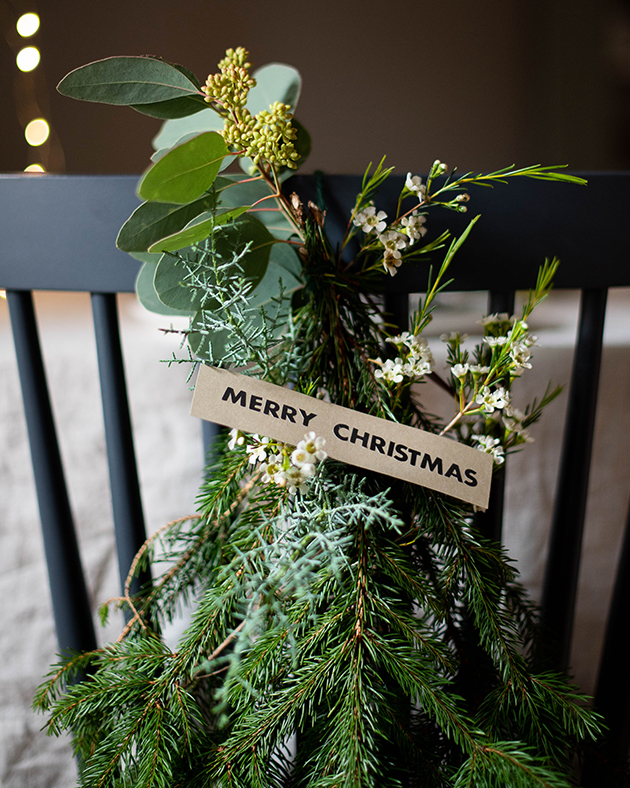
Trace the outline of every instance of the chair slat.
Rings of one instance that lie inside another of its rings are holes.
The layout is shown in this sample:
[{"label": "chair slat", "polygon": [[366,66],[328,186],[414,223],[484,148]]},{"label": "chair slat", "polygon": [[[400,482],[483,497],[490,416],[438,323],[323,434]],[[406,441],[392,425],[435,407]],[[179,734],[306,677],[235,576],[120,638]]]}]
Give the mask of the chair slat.
[{"label": "chair slat", "polygon": [[514,312],[515,300],[515,292],[511,290],[509,291],[490,291],[488,297],[488,314],[506,313],[511,316]]},{"label": "chair slat", "polygon": [[61,652],[91,650],[97,647],[89,600],[78,548],[76,535],[59,448],[43,362],[31,292],[25,291],[7,291],[7,296],[17,360],[37,494],[58,644]]},{"label": "chair slat", "polygon": [[[484,536],[496,542],[501,542],[502,538],[506,476],[505,467],[495,472],[493,476],[490,499],[487,511],[478,518],[479,527]],[[488,314],[505,313],[511,316],[514,312],[515,296],[514,291],[490,291],[488,295]]]},{"label": "chair slat", "polygon": [[[630,512],[629,510],[623,543],[619,559],[615,584],[607,622],[606,632],[595,695],[595,707],[604,717],[609,729],[604,744],[602,753],[612,763],[622,763],[627,757],[630,746],[630,671],[628,671],[627,632],[628,612],[630,608]],[[602,764],[594,755],[586,764],[583,780],[584,788],[598,788],[602,783]]]},{"label": "chair slat", "polygon": [[552,657],[559,667],[567,668],[569,661],[587,496],[596,409],[607,294],[607,288],[582,290],[578,335],[574,358],[559,474],[542,597],[543,622],[552,641]]},{"label": "chair slat", "polygon": [[202,441],[204,461],[207,466],[215,457],[210,452],[214,442],[220,434],[221,426],[212,422],[202,420],[201,424],[202,428]]},{"label": "chair slat", "polygon": [[[112,293],[92,293],[91,297],[96,340],[110,480],[115,531],[121,587],[123,589],[131,565],[136,554],[146,539],[145,528],[131,424],[119,330],[116,295]],[[131,586],[131,594],[137,593],[143,585],[151,582],[150,570],[146,570],[135,578]]]},{"label": "chair slat", "polygon": [[384,309],[389,321],[395,326],[395,331],[390,327],[392,333],[408,331],[409,321],[409,293],[393,293],[385,296]]}]

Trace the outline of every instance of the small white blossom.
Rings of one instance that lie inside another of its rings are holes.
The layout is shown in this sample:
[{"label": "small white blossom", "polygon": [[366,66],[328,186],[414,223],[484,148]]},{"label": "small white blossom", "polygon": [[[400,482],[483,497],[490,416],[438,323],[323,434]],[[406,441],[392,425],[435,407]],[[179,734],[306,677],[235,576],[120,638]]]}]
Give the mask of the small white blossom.
[{"label": "small white blossom", "polygon": [[458,332],[452,332],[448,333],[442,333],[439,338],[443,342],[453,342],[459,345],[460,344],[467,339],[469,335],[465,333],[461,334]]},{"label": "small white blossom", "polygon": [[416,357],[410,356],[403,368],[404,375],[412,379],[417,380],[433,371],[433,360],[432,355],[429,350],[428,357]]},{"label": "small white blossom", "polygon": [[382,233],[386,227],[385,221],[387,214],[383,211],[376,212],[375,206],[369,206],[362,211],[356,214],[353,220],[354,225],[359,227],[367,234],[374,232],[378,234]]},{"label": "small white blossom", "polygon": [[410,216],[404,216],[401,220],[401,224],[403,228],[402,232],[406,234],[411,241],[416,241],[427,233],[427,229],[424,225],[426,222],[426,217],[414,211]]},{"label": "small white blossom", "polygon": [[422,178],[419,176],[412,176],[411,171],[407,174],[405,186],[408,190],[416,194],[420,202],[425,201],[426,191],[426,187],[422,183]]},{"label": "small white blossom", "polygon": [[465,377],[468,372],[470,368],[468,364],[456,364],[452,366],[451,371],[454,377],[460,379]]},{"label": "small white blossom", "polygon": [[510,350],[510,357],[517,369],[527,368],[531,370],[532,366],[529,360],[531,357],[531,352],[529,344],[525,341],[520,341],[513,344]]},{"label": "small white blossom", "polygon": [[300,467],[307,464],[314,465],[316,461],[315,456],[311,454],[303,448],[296,448],[291,455],[291,463],[296,466]]},{"label": "small white blossom", "polygon": [[498,387],[494,392],[488,387],[484,387],[482,390],[477,396],[475,401],[482,406],[485,413],[489,414],[493,413],[495,409],[503,409],[509,402],[509,395],[503,387]]},{"label": "small white blossom", "polygon": [[260,438],[256,433],[252,437],[254,444],[246,446],[249,454],[249,463],[254,464],[260,461],[264,461],[267,456],[267,445],[270,439],[267,437]]},{"label": "small white blossom", "polygon": [[269,456],[267,462],[261,465],[262,475],[261,479],[263,483],[269,483],[284,487],[292,494],[298,491],[304,493],[308,490],[307,482],[315,475],[317,463],[326,459],[327,455],[323,448],[326,442],[323,437],[319,437],[312,431],[305,435],[291,454],[290,460],[282,453]]},{"label": "small white blossom", "polygon": [[408,352],[406,359],[398,357],[393,362],[390,358],[384,362],[379,358],[374,361],[382,368],[375,370],[375,376],[390,382],[400,383],[405,377],[416,380],[433,371],[434,365],[434,360],[426,340],[422,337],[414,335],[407,331],[398,336],[387,338],[386,341],[395,345],[400,352],[405,348]]},{"label": "small white blossom", "polygon": [[281,478],[277,483],[288,488],[289,493],[294,494],[299,491],[304,494],[308,491],[308,482],[314,473],[314,466],[308,463],[302,466],[291,466],[280,474]]},{"label": "small white blossom", "polygon": [[236,429],[231,429],[229,435],[230,433],[230,439],[227,445],[229,450],[234,450],[238,446],[243,446],[245,439],[245,435],[240,430]]},{"label": "small white blossom", "polygon": [[484,435],[472,435],[471,439],[479,443],[478,450],[492,455],[495,463],[500,466],[505,461],[504,450],[500,443],[499,439]]},{"label": "small white blossom", "polygon": [[374,375],[378,378],[382,378],[388,382],[400,383],[404,379],[402,359],[396,357],[395,361],[388,359],[384,362],[378,357],[374,362],[382,367],[375,370]]},{"label": "small white blossom", "polygon": [[386,272],[393,276],[397,273],[397,269],[401,266],[402,262],[400,251],[394,251],[386,250],[383,260],[383,265]]},{"label": "small white blossom", "polygon": [[393,230],[389,230],[383,233],[378,236],[380,242],[386,250],[394,252],[405,248],[409,242],[409,238],[403,233]]},{"label": "small white blossom", "polygon": [[267,462],[261,465],[261,471],[263,471],[262,480],[263,483],[271,483],[282,484],[282,475],[283,459],[282,455],[270,455]]},{"label": "small white blossom", "polygon": [[402,263],[401,254],[400,250],[405,248],[409,241],[407,236],[394,230],[390,230],[385,233],[379,235],[379,240],[385,250],[383,261],[384,268],[392,277],[397,273],[397,269]]},{"label": "small white blossom", "polygon": [[503,421],[505,427],[508,432],[514,432],[525,442],[530,443],[534,442],[534,438],[531,437],[528,430],[522,426],[519,421],[515,420],[515,419],[504,416]]},{"label": "small white blossom", "polygon": [[483,341],[487,343],[490,347],[501,346],[505,345],[509,340],[509,338],[505,336],[494,337],[490,336],[483,337]]},{"label": "small white blossom", "polygon": [[506,323],[514,324],[515,320],[515,316],[511,316],[507,313],[494,313],[481,318],[480,324],[484,326]]},{"label": "small white blossom", "polygon": [[327,454],[323,449],[326,442],[325,438],[316,435],[315,431],[311,431],[305,435],[304,440],[299,442],[296,449],[303,449],[319,461],[323,461],[327,458]]},{"label": "small white blossom", "polygon": [[396,345],[397,346],[404,346],[413,352],[420,353],[428,349],[427,341],[422,337],[414,335],[407,331],[406,331],[401,334],[393,337],[388,337],[385,341]]},{"label": "small white blossom", "polygon": [[485,375],[490,371],[490,367],[486,366],[478,365],[469,365],[469,369],[473,375]]},{"label": "small white blossom", "polygon": [[504,426],[508,432],[514,432],[525,442],[530,443],[534,442],[534,438],[530,436],[528,430],[522,426],[522,422],[526,415],[520,410],[509,405],[504,409],[503,420]]}]

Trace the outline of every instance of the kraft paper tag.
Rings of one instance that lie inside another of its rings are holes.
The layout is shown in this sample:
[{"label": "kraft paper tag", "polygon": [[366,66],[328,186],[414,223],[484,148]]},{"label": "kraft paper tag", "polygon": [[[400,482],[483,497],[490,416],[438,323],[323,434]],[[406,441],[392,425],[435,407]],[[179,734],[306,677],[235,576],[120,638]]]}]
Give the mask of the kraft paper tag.
[{"label": "kraft paper tag", "polygon": [[493,463],[491,455],[428,432],[338,406],[264,381],[202,364],[197,380],[191,410],[192,415],[246,432],[255,433],[295,446],[310,430],[326,439],[325,450],[331,458],[417,484],[452,496],[484,509],[488,506]]}]

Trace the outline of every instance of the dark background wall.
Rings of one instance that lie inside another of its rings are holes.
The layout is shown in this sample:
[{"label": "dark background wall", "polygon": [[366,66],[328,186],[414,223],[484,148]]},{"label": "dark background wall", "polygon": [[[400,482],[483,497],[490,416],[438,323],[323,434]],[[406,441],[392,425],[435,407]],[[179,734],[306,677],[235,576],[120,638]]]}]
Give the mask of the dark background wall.
[{"label": "dark background wall", "polygon": [[[573,169],[623,168],[630,165],[628,94],[630,82],[630,17],[622,0],[399,0],[395,2],[323,0],[296,3],[288,0],[106,0],[0,0],[0,22],[8,44],[0,44],[0,171],[15,171],[48,154],[50,171],[77,173],[141,172],[147,164],[151,139],[160,123],[128,109],[76,102],[55,94],[54,86],[68,71],[87,62],[112,55],[155,54],[190,67],[201,79],[213,71],[227,46],[246,46],[255,67],[274,60],[290,63],[300,70],[305,81],[297,115],[314,137],[314,150],[307,168],[336,172],[359,172],[386,153],[388,162],[401,171],[425,171],[435,157],[464,169],[489,169],[509,164],[566,163]],[[42,28],[32,41],[41,49],[42,63],[32,75],[18,75],[14,60],[17,43],[13,20],[24,11],[38,11]],[[34,89],[41,112],[52,121],[53,135],[49,151],[29,151],[21,130],[32,109],[27,102]]]}]

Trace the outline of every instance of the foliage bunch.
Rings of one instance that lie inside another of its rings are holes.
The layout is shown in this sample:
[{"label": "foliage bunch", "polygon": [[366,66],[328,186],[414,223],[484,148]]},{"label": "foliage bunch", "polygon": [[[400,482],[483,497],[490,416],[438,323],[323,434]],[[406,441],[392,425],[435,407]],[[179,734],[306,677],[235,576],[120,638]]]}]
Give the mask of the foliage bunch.
[{"label": "foliage bunch", "polygon": [[[131,572],[159,558],[160,575],[139,596],[122,598],[130,618],[117,644],[63,659],[39,690],[35,705],[49,714],[48,732],[71,731],[81,767],[81,785],[106,787],[241,786],[249,788],[391,786],[554,788],[570,785],[579,742],[598,734],[600,722],[565,676],[544,668],[538,658],[538,618],[501,546],[482,536],[473,507],[424,488],[330,460],[321,437],[309,432],[297,448],[235,430],[219,438],[198,499],[198,513],[165,526],[145,544]],[[157,138],[171,142],[140,181],[139,194],[146,199],[121,230],[118,246],[146,260],[138,282],[140,299],[152,309],[190,313],[189,358],[231,368],[366,413],[443,434],[492,454],[498,467],[508,451],[528,441],[527,428],[559,390],[550,391],[521,412],[512,404],[511,383],[530,367],[535,338],[528,333],[527,316],[549,292],[557,261],[546,263],[520,316],[486,315],[483,340],[470,349],[461,334],[446,334],[449,378],[438,378],[425,332],[451,262],[477,220],[457,239],[446,234],[425,242],[427,212],[435,207],[464,212],[470,184],[491,184],[515,176],[576,181],[545,166],[458,175],[436,160],[426,180],[408,173],[391,220],[377,207],[378,189],[392,173],[382,163],[367,170],[340,242],[330,243],[323,209],[280,187],[287,168],[297,161],[286,147],[305,135],[289,116],[299,93],[299,79],[289,67],[270,66],[250,78],[246,51],[232,49],[203,89],[185,69],[149,58],[114,58],[73,71],[61,84],[62,93],[123,104],[169,118]],[[438,253],[444,256],[435,277],[429,268],[426,290],[408,330],[394,336],[376,292],[380,279]],[[453,396],[454,416],[445,423],[423,410],[417,384],[435,380]],[[159,633],[185,603],[193,605],[192,620],[173,651]],[[226,161],[248,156],[247,176],[218,173]],[[266,80],[272,109],[258,108],[251,95]],[[252,148],[257,122],[274,132]],[[163,92],[166,68],[173,93]],[[194,129],[187,119],[203,115]]]}]

